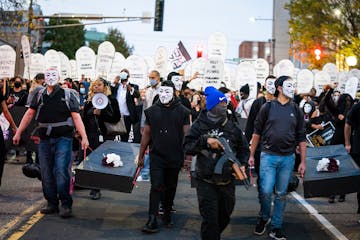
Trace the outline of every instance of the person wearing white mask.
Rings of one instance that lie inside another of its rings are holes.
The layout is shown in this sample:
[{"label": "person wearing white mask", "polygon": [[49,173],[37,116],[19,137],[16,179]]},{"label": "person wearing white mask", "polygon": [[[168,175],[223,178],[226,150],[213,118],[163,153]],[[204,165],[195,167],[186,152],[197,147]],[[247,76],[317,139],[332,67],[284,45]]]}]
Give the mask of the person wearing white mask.
[{"label": "person wearing white mask", "polygon": [[144,128],[140,146],[138,161],[139,167],[143,167],[146,148],[150,147],[149,156],[150,154],[150,173],[151,183],[149,207],[149,218],[142,231],[146,233],[155,233],[159,231],[156,217],[158,213],[160,201],[162,201],[164,213],[162,218],[164,226],[171,227],[173,224],[171,217],[171,208],[176,192],[179,173],[184,161],[183,139],[190,127],[190,119],[189,117],[190,111],[181,104],[179,98],[176,97],[174,84],[170,81],[164,81],[159,88],[158,94],[159,98],[153,105],[144,111],[145,119]]}]

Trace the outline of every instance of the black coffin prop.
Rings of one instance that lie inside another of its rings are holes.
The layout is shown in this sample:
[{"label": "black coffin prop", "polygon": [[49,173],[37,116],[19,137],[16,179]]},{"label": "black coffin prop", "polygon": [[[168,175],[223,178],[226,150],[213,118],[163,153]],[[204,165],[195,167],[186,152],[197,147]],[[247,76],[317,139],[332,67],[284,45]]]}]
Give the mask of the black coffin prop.
[{"label": "black coffin prop", "polygon": [[[360,191],[360,169],[347,152],[343,145],[331,145],[329,146],[324,146],[312,148],[307,148],[306,164],[307,164],[305,177],[303,182],[304,194],[304,198],[319,197],[327,197],[331,195],[335,195],[351,193]],[[340,161],[339,171],[331,173],[327,172],[317,172],[316,168],[318,161],[324,158],[328,158],[333,157]]]},{"label": "black coffin prop", "polygon": [[[106,141],[91,153],[75,170],[75,185],[88,188],[104,189],[128,193],[131,193],[133,188],[133,181],[136,174],[137,166],[134,161],[139,151],[139,144],[120,142]],[[110,153],[114,153],[120,156],[123,163],[123,167],[108,167],[102,165],[103,156]]]}]

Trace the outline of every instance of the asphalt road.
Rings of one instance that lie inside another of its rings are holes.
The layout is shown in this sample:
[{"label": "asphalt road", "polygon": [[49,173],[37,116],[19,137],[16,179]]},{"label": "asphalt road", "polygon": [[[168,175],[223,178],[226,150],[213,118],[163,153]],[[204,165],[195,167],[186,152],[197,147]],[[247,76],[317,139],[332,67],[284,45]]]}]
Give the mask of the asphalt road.
[{"label": "asphalt road", "polygon": [[[42,197],[41,184],[39,180],[26,178],[21,172],[21,164],[8,163],[5,167],[5,172],[3,178],[3,184],[0,188],[0,239],[47,240],[75,239],[79,240],[104,239],[200,239],[199,235],[201,220],[199,213],[195,189],[190,188],[189,179],[186,172],[181,172],[175,204],[177,212],[174,216],[175,225],[172,229],[162,228],[159,233],[152,235],[143,234],[140,230],[147,220],[147,213],[149,186],[149,182],[140,182],[131,194],[108,191],[102,191],[102,199],[95,201],[88,198],[89,190],[78,190],[74,192],[74,203],[73,207],[74,217],[70,219],[62,219],[55,215],[42,215],[38,211],[45,203]],[[357,222],[360,216],[356,214],[357,206],[355,194],[348,194],[345,203],[328,204],[325,198],[306,199],[317,212],[310,212],[293,197],[297,195],[289,195],[284,220],[284,229],[289,239],[299,240],[310,239],[346,239],[355,240],[360,239],[360,226]],[[248,191],[244,187],[238,186],[236,192],[236,204],[230,224],[222,235],[222,239],[269,239],[266,235],[259,237],[252,235],[258,210],[258,204],[255,187]],[[335,228],[341,234],[336,237],[324,225],[319,223],[319,215],[329,221],[331,229]],[[300,186],[298,193],[302,195]]]}]

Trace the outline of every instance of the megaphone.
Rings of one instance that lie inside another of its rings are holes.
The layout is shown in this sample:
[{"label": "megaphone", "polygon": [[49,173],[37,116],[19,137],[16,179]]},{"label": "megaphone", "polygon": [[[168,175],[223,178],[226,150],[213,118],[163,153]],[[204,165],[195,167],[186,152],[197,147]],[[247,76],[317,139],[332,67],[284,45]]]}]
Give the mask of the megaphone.
[{"label": "megaphone", "polygon": [[104,109],[108,104],[108,98],[105,94],[101,93],[97,93],[93,96],[92,101],[92,105],[97,109]]}]

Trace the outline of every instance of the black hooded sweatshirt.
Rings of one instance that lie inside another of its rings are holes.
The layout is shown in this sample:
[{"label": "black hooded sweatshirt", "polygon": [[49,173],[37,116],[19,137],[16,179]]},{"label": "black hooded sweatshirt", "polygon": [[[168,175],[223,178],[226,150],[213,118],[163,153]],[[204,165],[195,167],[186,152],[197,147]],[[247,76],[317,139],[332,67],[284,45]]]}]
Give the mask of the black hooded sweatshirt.
[{"label": "black hooded sweatshirt", "polygon": [[181,168],[184,161],[184,155],[183,144],[184,134],[183,127],[190,124],[189,116],[190,112],[187,108],[183,106],[178,98],[175,98],[170,104],[169,106],[163,105],[159,100],[149,108],[144,111],[146,117],[145,124],[149,125],[151,129],[150,158],[150,168]]},{"label": "black hooded sweatshirt", "polygon": [[[184,146],[186,154],[195,155],[197,156],[196,167],[196,177],[211,183],[218,184],[229,183],[233,179],[232,172],[233,174],[232,165],[229,161],[224,165],[222,175],[215,174],[214,169],[218,160],[224,154],[220,151],[216,150],[212,150],[208,147],[207,140],[210,137],[223,137],[227,139],[232,150],[240,162],[245,165],[249,157],[249,147],[246,139],[238,124],[232,117],[228,117],[226,121],[222,122],[216,124],[210,120],[207,115],[207,111],[203,110],[197,119],[193,124],[189,133],[185,138]],[[210,152],[211,157],[206,156],[205,152]]]}]

